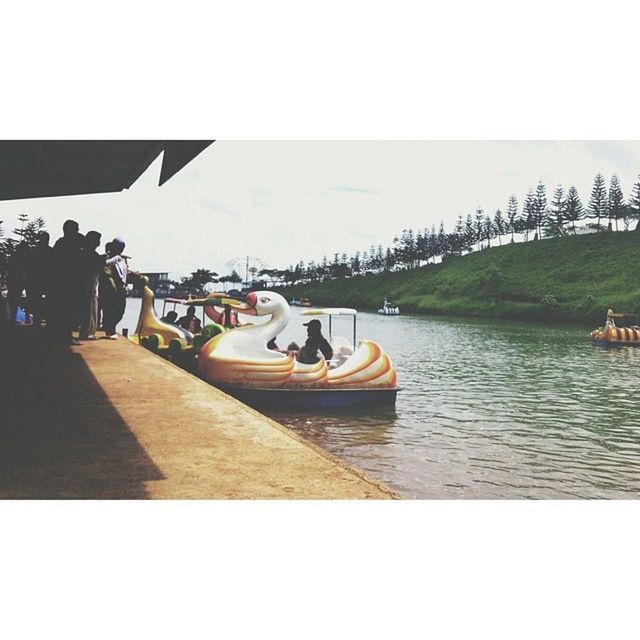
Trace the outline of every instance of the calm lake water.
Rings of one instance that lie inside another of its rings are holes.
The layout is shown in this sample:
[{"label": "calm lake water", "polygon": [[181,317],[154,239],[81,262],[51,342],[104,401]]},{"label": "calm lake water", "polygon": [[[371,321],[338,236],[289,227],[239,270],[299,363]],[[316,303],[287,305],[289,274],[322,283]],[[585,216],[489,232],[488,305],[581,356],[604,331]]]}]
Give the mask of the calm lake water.
[{"label": "calm lake water", "polygon": [[[413,316],[383,317],[369,313],[358,314],[358,336],[378,341],[395,362],[401,388],[395,410],[315,415],[298,411],[270,412],[271,417],[357,468],[399,490],[407,498],[634,498],[640,495],[640,397],[638,379],[640,348],[595,348],[588,339],[588,327],[558,327],[489,320]],[[278,339],[280,347],[295,339],[301,345],[305,335],[298,309],[293,309],[290,325]],[[130,300],[125,321],[120,325],[135,329],[139,300]],[[334,323],[334,334],[351,336],[349,319]]]}]

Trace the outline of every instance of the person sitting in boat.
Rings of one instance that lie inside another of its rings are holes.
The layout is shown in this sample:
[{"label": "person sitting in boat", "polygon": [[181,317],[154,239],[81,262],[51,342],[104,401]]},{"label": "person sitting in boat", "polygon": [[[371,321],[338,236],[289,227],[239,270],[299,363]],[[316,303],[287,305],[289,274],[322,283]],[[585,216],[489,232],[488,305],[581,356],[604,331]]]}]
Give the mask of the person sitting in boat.
[{"label": "person sitting in boat", "polygon": [[297,358],[298,361],[305,364],[314,364],[319,361],[318,350],[320,350],[326,361],[332,360],[333,355],[333,351],[329,343],[322,334],[321,330],[322,326],[320,320],[314,319],[302,325],[307,327],[307,339],[302,348],[298,351]]},{"label": "person sitting in boat", "polygon": [[193,334],[200,333],[201,329],[201,323],[199,319],[195,316],[196,310],[195,306],[191,305],[187,309],[186,315],[182,317],[178,320],[177,325],[187,330]]},{"label": "person sitting in boat", "polygon": [[161,317],[161,321],[170,324],[176,324],[178,319],[178,315],[176,311],[172,310],[167,313],[162,319]]}]

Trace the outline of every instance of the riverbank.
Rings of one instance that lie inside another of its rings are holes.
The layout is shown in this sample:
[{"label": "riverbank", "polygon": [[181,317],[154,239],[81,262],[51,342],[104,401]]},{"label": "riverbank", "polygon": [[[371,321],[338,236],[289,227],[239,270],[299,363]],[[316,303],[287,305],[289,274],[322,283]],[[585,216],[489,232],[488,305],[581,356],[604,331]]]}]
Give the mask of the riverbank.
[{"label": "riverbank", "polygon": [[0,498],[76,499],[165,498],[214,499],[302,498],[307,499],[388,498],[399,497],[390,489],[370,479],[280,425],[166,361],[122,338],[116,341],[100,340],[69,347],[53,346],[34,328],[18,328],[0,333],[0,344],[4,354],[0,367],[4,382],[0,394],[3,416],[0,431]]},{"label": "riverbank", "polygon": [[289,298],[309,297],[314,305],[354,307],[363,310],[375,310],[380,307],[385,297],[398,304],[405,313],[434,314],[582,323],[595,326],[603,323],[607,308],[634,313],[640,313],[640,282],[637,275],[637,267],[640,262],[640,232],[617,232],[572,236],[498,246],[457,257],[451,257],[436,265],[428,265],[412,270],[362,276],[311,284],[303,284],[279,290]]}]

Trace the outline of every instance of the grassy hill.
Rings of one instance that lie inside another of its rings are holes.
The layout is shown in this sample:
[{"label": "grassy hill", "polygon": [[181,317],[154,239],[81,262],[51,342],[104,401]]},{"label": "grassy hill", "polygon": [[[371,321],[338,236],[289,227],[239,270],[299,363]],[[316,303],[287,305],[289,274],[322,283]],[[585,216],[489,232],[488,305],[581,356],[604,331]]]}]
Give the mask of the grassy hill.
[{"label": "grassy hill", "polygon": [[403,312],[533,319],[602,324],[608,307],[615,311],[640,312],[640,232],[618,232],[583,235],[504,245],[448,259],[442,264],[425,266],[414,270],[349,278],[310,285],[298,285],[281,291],[288,297],[309,297],[315,305],[350,306],[360,309],[378,309],[386,297],[400,306]]}]

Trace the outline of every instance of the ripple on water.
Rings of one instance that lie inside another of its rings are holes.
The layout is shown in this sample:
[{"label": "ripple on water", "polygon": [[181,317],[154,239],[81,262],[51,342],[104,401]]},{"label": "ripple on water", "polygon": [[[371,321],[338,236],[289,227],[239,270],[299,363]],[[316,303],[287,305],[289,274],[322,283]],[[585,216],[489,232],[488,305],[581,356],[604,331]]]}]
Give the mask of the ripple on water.
[{"label": "ripple on water", "polygon": [[640,477],[637,460],[640,447],[640,415],[636,376],[640,360],[640,349],[602,349],[591,346],[585,329],[469,319],[450,319],[419,317],[382,318],[372,314],[360,314],[359,334],[380,342],[395,362],[403,391],[399,394],[395,413],[373,411],[369,414],[299,415],[283,412],[273,414],[276,419],[368,473],[382,479],[411,498],[630,498],[640,493]]}]

